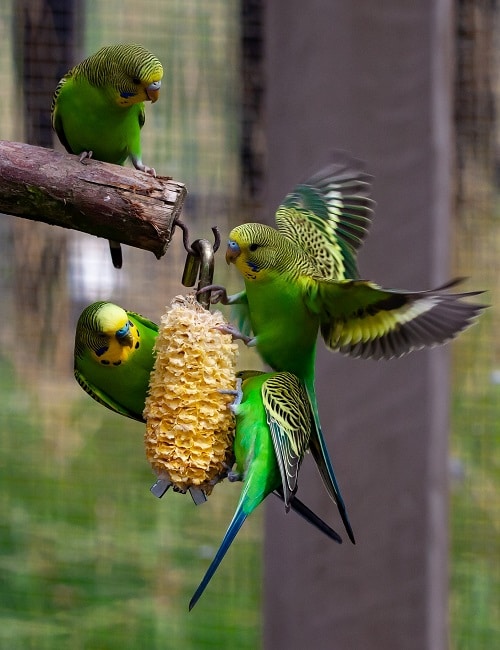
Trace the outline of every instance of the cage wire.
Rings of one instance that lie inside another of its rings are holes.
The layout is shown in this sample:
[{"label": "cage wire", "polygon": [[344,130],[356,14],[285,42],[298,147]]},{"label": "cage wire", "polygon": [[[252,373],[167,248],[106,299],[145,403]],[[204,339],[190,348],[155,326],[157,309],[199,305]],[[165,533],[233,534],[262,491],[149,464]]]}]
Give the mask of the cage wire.
[{"label": "cage wire", "polygon": [[450,647],[454,650],[478,650],[497,646],[500,638],[500,362],[498,338],[500,285],[498,281],[500,252],[498,173],[500,132],[498,127],[500,43],[498,36],[498,3],[493,1],[461,0],[456,3],[456,51],[455,118],[457,153],[457,197],[454,227],[456,270],[461,275],[470,276],[475,288],[488,288],[487,301],[491,306],[476,327],[474,334],[462,337],[454,348],[452,432],[450,455],[451,468],[450,628]]},{"label": "cage wire", "polygon": [[[123,270],[112,268],[106,240],[5,216],[1,222],[1,277],[3,321],[0,361],[0,435],[2,447],[0,549],[1,580],[0,647],[49,649],[66,648],[243,648],[254,649],[260,645],[261,533],[259,512],[246,523],[197,608],[188,614],[187,604],[215,552],[232,515],[241,487],[227,482],[217,487],[207,503],[196,508],[189,497],[170,492],[160,501],[148,492],[154,477],[144,455],[143,426],[106,410],[84,394],[73,378],[73,344],[76,319],[84,306],[98,299],[109,300],[158,321],[173,296],[188,291],[180,284],[185,255],[179,232],[160,262],[150,253],[125,246]],[[240,3],[224,0],[202,3],[192,0],[87,0],[24,0],[0,3],[2,138],[61,148],[50,126],[51,95],[60,77],[73,65],[102,46],[122,42],[139,42],[156,54],[165,68],[159,102],[146,106],[146,122],[142,135],[143,160],[159,172],[186,184],[189,193],[182,216],[194,238],[211,237],[211,227],[217,225],[225,238],[232,220],[246,218],[240,203],[241,159],[241,40]],[[223,253],[216,256],[215,281],[227,283]]]},{"label": "cage wire", "polygon": [[[261,533],[258,512],[246,523],[196,609],[188,616],[187,603],[219,544],[238,497],[239,487],[219,486],[206,505],[196,508],[188,497],[170,494],[158,502],[147,491],[153,477],[143,455],[142,426],[105,410],[82,393],[72,378],[72,353],[75,321],[83,306],[97,299],[108,299],[157,320],[172,297],[183,291],[180,281],[185,254],[178,234],[161,262],[145,252],[125,247],[123,270],[112,269],[106,241],[5,216],[0,222],[0,281],[4,325],[0,331],[0,438],[2,443],[0,554],[2,584],[0,646],[12,649],[105,648],[190,648],[259,647],[261,623],[260,600]],[[0,3],[0,26],[2,138],[57,147],[50,125],[50,96],[60,76],[75,63],[107,43],[139,41],[160,57],[166,70],[159,102],[147,107],[142,149],[146,163],[186,184],[189,192],[183,216],[195,237],[208,236],[214,224],[225,234],[233,221],[252,220],[262,180],[265,148],[262,131],[262,3],[257,0],[198,2],[194,0],[68,0],[13,1]],[[499,211],[498,178],[500,133],[497,126],[499,52],[497,3],[490,0],[459,0],[456,4],[456,52],[455,119],[457,139],[457,207],[454,228],[455,267],[461,275],[470,275],[475,288],[488,287],[491,307],[471,335],[464,335],[454,346],[453,401],[451,449],[450,644],[453,649],[493,648],[500,637],[500,426],[498,317]],[[237,285],[218,262],[215,281]]]}]

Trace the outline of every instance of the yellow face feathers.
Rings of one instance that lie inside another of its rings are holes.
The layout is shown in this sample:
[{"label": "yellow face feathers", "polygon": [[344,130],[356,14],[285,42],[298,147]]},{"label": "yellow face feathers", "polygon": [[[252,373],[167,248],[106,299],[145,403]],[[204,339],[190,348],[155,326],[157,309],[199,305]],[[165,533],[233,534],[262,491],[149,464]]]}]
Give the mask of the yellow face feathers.
[{"label": "yellow face feathers", "polygon": [[77,356],[82,356],[87,349],[94,359],[104,366],[119,365],[128,359],[140,346],[140,333],[137,327],[129,318],[128,313],[116,304],[104,303],[95,303],[87,308],[80,317],[77,327],[77,341],[76,352]]},{"label": "yellow face feathers", "polygon": [[102,48],[73,68],[67,75],[76,79],[80,76],[84,76],[94,86],[106,89],[116,102],[123,107],[146,101],[156,102],[159,96],[163,74],[163,68],[158,58],[141,45],[133,44],[121,44],[108,46]]},{"label": "yellow face feathers", "polygon": [[246,223],[235,228],[230,232],[226,255],[226,262],[234,264],[246,279],[253,280],[262,277],[261,273],[269,268],[274,268],[276,256],[279,250],[279,237],[274,229],[263,224],[255,223]]},{"label": "yellow face feathers", "polygon": [[227,263],[233,263],[247,281],[266,280],[271,272],[286,276],[290,279],[302,275],[315,275],[316,269],[313,259],[292,241],[270,226],[258,223],[247,223],[236,227],[230,232],[226,256]]},{"label": "yellow face feathers", "polygon": [[97,326],[97,330],[108,336],[114,336],[116,332],[126,326],[129,319],[125,310],[115,304],[109,303],[105,303],[95,312],[95,322]]}]

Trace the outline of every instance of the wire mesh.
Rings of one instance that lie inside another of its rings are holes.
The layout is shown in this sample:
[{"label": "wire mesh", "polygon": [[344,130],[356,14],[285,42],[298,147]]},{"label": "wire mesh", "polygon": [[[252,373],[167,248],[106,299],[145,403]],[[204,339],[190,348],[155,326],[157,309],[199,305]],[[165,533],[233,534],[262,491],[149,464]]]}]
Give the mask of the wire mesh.
[{"label": "wire mesh", "polygon": [[[123,648],[152,647],[193,648],[258,647],[260,638],[260,529],[258,512],[246,523],[198,607],[188,615],[187,603],[220,541],[236,501],[238,488],[219,487],[206,505],[195,509],[189,498],[170,494],[159,502],[147,492],[152,476],[143,456],[141,426],[106,411],[83,394],[72,378],[73,327],[83,306],[97,299],[110,299],[157,321],[172,296],[183,291],[180,280],[185,254],[177,235],[164,259],[158,263],[150,254],[126,247],[122,271],[112,269],[106,241],[6,217],[0,221],[0,283],[4,327],[0,331],[0,435],[2,450],[0,489],[3,516],[0,528],[1,603],[0,646],[11,648]],[[261,3],[250,0],[242,3],[245,24],[240,23],[240,4],[223,0],[204,4],[195,0],[65,0],[1,2],[0,29],[2,137],[50,146],[55,142],[48,117],[52,90],[68,67],[105,44],[136,40],[155,52],[164,64],[165,74],[160,102],[148,107],[142,147],[147,165],[186,183],[189,193],[183,216],[196,236],[209,236],[212,224],[226,232],[236,212],[242,221],[261,185],[265,145],[262,130],[262,43],[258,25]],[[450,636],[452,649],[494,648],[500,635],[499,385],[498,326],[498,132],[497,125],[499,53],[497,3],[475,0],[457,2],[457,68],[455,121],[457,130],[457,216],[454,230],[456,271],[471,277],[476,288],[488,287],[492,307],[470,334],[463,335],[454,347],[454,406],[452,415],[451,470]],[[216,265],[216,281],[226,282],[225,270]],[[242,190],[247,204],[239,204]]]},{"label": "wire mesh", "polygon": [[452,416],[451,467],[450,647],[471,650],[495,647],[500,639],[500,474],[500,446],[499,351],[497,337],[499,322],[499,204],[497,171],[499,130],[495,118],[500,97],[498,84],[499,54],[497,3],[462,0],[456,6],[456,49],[455,118],[457,141],[457,207],[455,225],[455,251],[456,267],[460,274],[470,275],[476,288],[488,288],[487,301],[491,306],[478,325],[473,335],[464,336],[454,349],[454,404]]},{"label": "wire mesh", "polygon": [[[74,325],[83,306],[105,298],[157,321],[174,295],[186,292],[180,283],[185,256],[179,232],[161,262],[148,253],[125,246],[123,270],[111,267],[107,241],[5,216],[1,222],[0,276],[4,322],[0,338],[1,393],[0,434],[2,449],[0,484],[3,517],[0,526],[1,603],[0,646],[12,648],[195,648],[258,648],[260,636],[260,514],[249,519],[196,609],[188,614],[187,605],[217,548],[234,509],[240,487],[220,485],[206,504],[195,508],[189,496],[169,493],[159,501],[148,492],[154,477],[146,461],[142,444],[143,426],[105,410],[83,393],[72,377]],[[5,2],[0,5],[0,51],[2,58],[2,138],[59,147],[50,127],[50,99],[58,79],[72,65],[105,44],[137,41],[155,53],[165,66],[160,101],[147,107],[141,145],[145,163],[187,185],[189,194],[183,214],[194,238],[211,236],[211,226],[217,225],[224,237],[239,204],[241,128],[240,101],[240,4],[223,0],[204,4],[193,0],[112,0],[108,2],[45,0],[38,2]],[[216,281],[227,281],[218,256],[216,260]]]}]

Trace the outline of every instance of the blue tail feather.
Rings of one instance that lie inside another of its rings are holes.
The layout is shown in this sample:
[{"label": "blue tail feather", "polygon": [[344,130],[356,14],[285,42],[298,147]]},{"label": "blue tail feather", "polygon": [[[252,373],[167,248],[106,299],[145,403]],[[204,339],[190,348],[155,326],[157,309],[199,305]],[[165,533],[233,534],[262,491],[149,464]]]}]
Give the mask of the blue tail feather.
[{"label": "blue tail feather", "polygon": [[190,601],[189,606],[189,611],[191,611],[203,593],[229,548],[248,515],[239,506],[229,526],[218,550],[215,556],[205,574],[201,582]]},{"label": "blue tail feather", "polygon": [[332,498],[336,503],[341,517],[351,542],[355,545],[355,540],[352,528],[347,513],[346,509],[328,452],[319,420],[318,409],[314,390],[314,386],[309,386],[306,382],[306,389],[310,402],[315,425],[313,434],[310,441],[310,449],[326,488]]}]

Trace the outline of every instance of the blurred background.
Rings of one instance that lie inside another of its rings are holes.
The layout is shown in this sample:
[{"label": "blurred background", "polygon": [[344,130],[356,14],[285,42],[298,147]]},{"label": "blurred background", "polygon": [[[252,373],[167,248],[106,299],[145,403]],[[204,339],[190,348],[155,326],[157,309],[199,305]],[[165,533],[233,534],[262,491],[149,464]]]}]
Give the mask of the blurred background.
[{"label": "blurred background", "polygon": [[[275,502],[265,518],[258,510],[246,523],[197,608],[188,615],[187,604],[217,548],[233,512],[241,486],[222,484],[205,505],[196,508],[189,497],[170,493],[158,501],[148,492],[153,479],[142,445],[143,426],[105,410],[89,398],[72,379],[74,325],[84,305],[105,298],[158,321],[172,297],[184,291],[180,281],[186,255],[178,232],[162,261],[143,251],[125,246],[123,270],[112,268],[107,241],[4,215],[0,220],[0,284],[3,325],[0,331],[0,501],[0,647],[12,649],[215,648],[302,648],[307,637],[315,648],[493,648],[500,639],[500,363],[497,341],[499,248],[498,3],[466,0],[413,3],[388,1],[377,9],[367,2],[313,0],[307,10],[295,0],[266,7],[262,0],[106,0],[1,0],[0,11],[2,139],[60,148],[50,126],[50,100],[58,80],[70,67],[105,44],[138,41],[159,56],[165,71],[159,102],[146,106],[142,159],[160,173],[185,183],[189,193],[182,216],[194,238],[209,237],[217,224],[224,240],[232,226],[244,221],[271,220],[276,204],[294,184],[322,165],[336,146],[364,159],[375,176],[374,198],[378,201],[372,236],[360,254],[361,271],[382,284],[423,290],[455,276],[469,276],[465,289],[486,289],[490,308],[475,327],[446,349],[411,356],[411,360],[379,365],[320,356],[322,419],[334,442],[343,491],[358,535],[358,546],[333,548]],[[305,463],[301,488],[309,505],[342,532],[314,471]],[[235,292],[242,285],[217,255],[215,280]],[[242,365],[259,367],[257,356],[242,351]],[[380,593],[380,608],[363,596]]]}]

